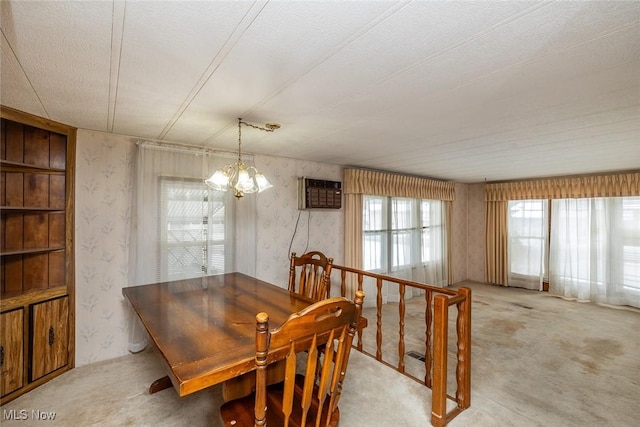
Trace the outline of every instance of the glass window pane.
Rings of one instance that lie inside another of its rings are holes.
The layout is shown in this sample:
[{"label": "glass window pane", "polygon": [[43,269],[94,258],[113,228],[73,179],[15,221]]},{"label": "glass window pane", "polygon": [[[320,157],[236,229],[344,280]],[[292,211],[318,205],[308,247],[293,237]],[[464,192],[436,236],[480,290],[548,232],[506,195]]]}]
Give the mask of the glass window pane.
[{"label": "glass window pane", "polygon": [[161,221],[160,239],[163,243],[160,269],[164,271],[167,279],[194,277],[204,274],[223,273],[225,268],[225,214],[224,193],[213,193],[202,181],[195,180],[162,177],[161,182]]},{"label": "glass window pane", "polygon": [[364,239],[363,257],[364,269],[367,271],[382,269],[383,265],[382,261],[383,259],[383,248],[384,244],[383,239],[385,235],[378,233],[376,234],[365,234]]},{"label": "glass window pane", "polygon": [[396,230],[407,229],[415,227],[416,223],[414,212],[415,200],[403,198],[392,198],[392,216],[391,229]]},{"label": "glass window pane", "polygon": [[427,262],[443,262],[444,240],[442,221],[443,201],[374,196],[363,196],[363,261],[365,270],[374,270],[384,273],[389,273],[402,269],[411,268]]},{"label": "glass window pane", "polygon": [[400,231],[398,232],[393,232],[392,237],[392,268],[394,268],[411,265],[411,253],[412,231]]},{"label": "glass window pane", "polygon": [[507,220],[509,261],[509,285],[518,286],[539,290],[543,279],[546,275],[547,268],[546,263],[548,225],[547,220],[548,202],[545,198],[537,200],[525,200],[509,201],[508,206],[508,216]]},{"label": "glass window pane", "polygon": [[386,197],[364,196],[363,201],[363,231],[376,231],[385,230],[387,225],[386,222],[386,210],[384,206]]},{"label": "glass window pane", "polygon": [[421,245],[422,257],[422,262],[427,262],[432,260],[431,245],[431,228],[426,228],[422,233]]}]

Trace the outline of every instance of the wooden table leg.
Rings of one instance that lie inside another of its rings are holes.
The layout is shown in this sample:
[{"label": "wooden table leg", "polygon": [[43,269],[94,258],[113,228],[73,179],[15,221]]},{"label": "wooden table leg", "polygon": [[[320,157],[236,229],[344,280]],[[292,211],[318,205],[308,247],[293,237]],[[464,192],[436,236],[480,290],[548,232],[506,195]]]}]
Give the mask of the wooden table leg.
[{"label": "wooden table leg", "polygon": [[152,394],[171,387],[172,385],[171,381],[169,377],[170,376],[165,376],[154,381],[149,388],[149,393]]},{"label": "wooden table leg", "polygon": [[[222,392],[223,402],[227,402],[236,399],[249,395],[255,388],[256,375],[254,371],[252,371],[230,379],[223,382]],[[284,381],[286,365],[284,360],[273,363],[267,366],[267,385],[275,384]]]}]

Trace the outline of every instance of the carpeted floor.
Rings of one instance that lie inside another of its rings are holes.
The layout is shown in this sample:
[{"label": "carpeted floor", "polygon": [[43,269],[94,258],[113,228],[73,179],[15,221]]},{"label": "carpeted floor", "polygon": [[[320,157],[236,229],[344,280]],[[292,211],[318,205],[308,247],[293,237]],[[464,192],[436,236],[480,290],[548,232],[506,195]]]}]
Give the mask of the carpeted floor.
[{"label": "carpeted floor", "polygon": [[[639,311],[610,308],[561,300],[542,293],[470,283],[464,283],[472,289],[472,406],[453,420],[450,426],[635,426],[640,424],[640,316]],[[220,402],[220,386],[180,399],[172,389],[150,395],[147,391],[149,384],[164,374],[157,352],[150,350],[141,353],[77,368],[3,406],[2,426],[52,425],[69,426],[202,426],[219,425],[217,412]],[[429,390],[366,356],[353,351],[341,404],[341,426],[429,426],[431,402]],[[424,306],[419,298],[407,301],[406,333],[406,351],[421,352],[420,344],[424,339]],[[398,343],[392,336],[397,328],[397,305],[387,304],[384,315],[384,358],[393,358]],[[421,362],[406,356],[407,368],[420,376]],[[53,421],[37,421],[38,411],[56,413]],[[375,315],[369,314],[368,334],[375,336]],[[7,420],[12,417],[27,420]]]}]

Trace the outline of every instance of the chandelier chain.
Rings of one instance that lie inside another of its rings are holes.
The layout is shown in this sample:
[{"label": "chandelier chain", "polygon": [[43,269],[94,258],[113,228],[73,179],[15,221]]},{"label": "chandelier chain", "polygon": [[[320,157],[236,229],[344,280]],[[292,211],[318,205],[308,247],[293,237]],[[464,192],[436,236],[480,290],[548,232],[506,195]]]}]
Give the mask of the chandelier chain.
[{"label": "chandelier chain", "polygon": [[243,123],[241,119],[239,117],[238,122],[238,164],[242,163],[241,162],[241,124]]},{"label": "chandelier chain", "polygon": [[278,129],[280,126],[276,124],[269,124],[271,123],[266,124],[266,127],[263,127],[255,125],[242,121],[242,119],[238,119],[240,123],[250,127],[268,132],[274,132],[274,130]]}]

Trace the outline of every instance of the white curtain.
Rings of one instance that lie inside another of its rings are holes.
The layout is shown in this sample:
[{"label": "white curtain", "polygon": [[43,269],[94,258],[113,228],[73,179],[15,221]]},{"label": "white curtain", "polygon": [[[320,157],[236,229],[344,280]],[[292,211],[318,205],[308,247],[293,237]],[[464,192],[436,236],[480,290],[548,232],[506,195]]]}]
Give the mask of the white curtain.
[{"label": "white curtain", "polygon": [[550,251],[550,292],[573,299],[618,305],[640,306],[640,197],[614,197],[606,198],[564,199],[552,200],[552,225]]},{"label": "white curtain", "polygon": [[508,263],[509,267],[508,276],[508,286],[518,287],[541,291],[547,270],[546,266],[548,241],[548,200],[517,200],[508,202],[507,227]]},{"label": "white curtain", "polygon": [[[234,198],[231,191],[213,191],[203,181],[215,169],[233,161],[232,156],[185,148],[140,142],[138,146],[132,219],[130,274],[129,283],[137,285],[238,271],[255,276],[256,256],[255,244],[256,212],[255,197],[246,196],[239,200]],[[130,340],[130,350],[134,352],[143,349],[146,344],[146,335],[140,326],[135,326],[138,318],[132,313]]]},{"label": "white curtain", "polygon": [[[377,271],[394,277],[441,287],[447,286],[446,243],[446,217],[443,201],[393,197],[365,196],[365,207],[363,211],[364,236],[365,269]],[[383,296],[384,301],[398,301],[400,294],[397,286],[387,286]],[[405,299],[419,295],[423,292],[408,286],[405,290]]]},{"label": "white curtain", "polygon": [[415,280],[428,284],[440,287],[446,287],[448,283],[447,252],[448,252],[447,231],[450,226],[447,222],[447,217],[445,207],[446,202],[438,200],[421,200],[422,206],[421,212],[423,217],[422,224],[430,224],[427,228],[423,229],[421,242],[422,248],[422,261],[420,266],[424,271],[419,273],[425,275],[421,278],[419,277]]}]

